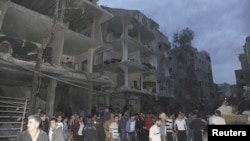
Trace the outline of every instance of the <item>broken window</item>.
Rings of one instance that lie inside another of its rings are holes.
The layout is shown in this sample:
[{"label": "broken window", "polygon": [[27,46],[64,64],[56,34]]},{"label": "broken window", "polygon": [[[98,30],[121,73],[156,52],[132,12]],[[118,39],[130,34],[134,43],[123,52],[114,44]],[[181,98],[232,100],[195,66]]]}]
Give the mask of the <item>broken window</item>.
[{"label": "broken window", "polygon": [[25,61],[36,61],[37,57],[38,49],[36,45],[32,43],[28,42],[24,40],[20,40],[14,39],[10,37],[5,36],[5,37],[0,38],[0,44],[1,48],[0,52],[6,53],[10,53],[14,58]]}]

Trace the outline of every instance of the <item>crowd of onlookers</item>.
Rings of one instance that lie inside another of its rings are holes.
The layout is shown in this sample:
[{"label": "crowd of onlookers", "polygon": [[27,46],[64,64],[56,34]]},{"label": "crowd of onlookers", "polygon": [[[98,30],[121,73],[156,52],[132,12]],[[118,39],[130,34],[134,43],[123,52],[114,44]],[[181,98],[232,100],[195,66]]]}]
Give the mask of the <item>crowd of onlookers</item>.
[{"label": "crowd of onlookers", "polygon": [[202,141],[204,133],[206,133],[207,128],[207,124],[226,124],[225,120],[220,115],[220,111],[216,110],[214,114],[209,116],[196,113],[185,113],[179,112],[175,114],[167,114],[163,112],[159,113],[146,112],[136,113],[132,113],[126,110],[122,112],[115,112],[109,109],[106,109],[99,113],[94,112],[87,116],[82,110],[74,113],[68,117],[62,113],[50,118],[40,108],[37,113],[28,117],[26,130],[18,134],[17,141],[178,141]]}]

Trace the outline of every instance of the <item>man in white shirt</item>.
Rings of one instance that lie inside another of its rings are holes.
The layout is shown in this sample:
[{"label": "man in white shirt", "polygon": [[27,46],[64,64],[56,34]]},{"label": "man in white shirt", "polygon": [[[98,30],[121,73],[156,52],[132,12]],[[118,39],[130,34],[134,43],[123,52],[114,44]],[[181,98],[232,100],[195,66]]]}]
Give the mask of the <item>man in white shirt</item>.
[{"label": "man in white shirt", "polygon": [[212,121],[215,115],[214,116],[214,112],[213,114],[209,115],[208,120],[208,124],[211,125],[212,123]]},{"label": "man in white shirt", "polygon": [[161,135],[160,130],[161,122],[161,118],[157,118],[155,121],[155,124],[154,125],[150,127],[149,132],[149,141],[161,141]]},{"label": "man in white shirt", "polygon": [[178,141],[186,141],[187,139],[187,131],[188,133],[186,123],[184,118],[183,113],[180,112],[178,115],[177,119],[176,119],[174,124],[175,128],[175,131],[177,131],[177,135]]},{"label": "man in white shirt", "polygon": [[224,118],[222,117],[221,116],[221,111],[220,110],[216,110],[215,112],[215,116],[212,118],[211,123],[213,125],[226,125],[226,122]]}]

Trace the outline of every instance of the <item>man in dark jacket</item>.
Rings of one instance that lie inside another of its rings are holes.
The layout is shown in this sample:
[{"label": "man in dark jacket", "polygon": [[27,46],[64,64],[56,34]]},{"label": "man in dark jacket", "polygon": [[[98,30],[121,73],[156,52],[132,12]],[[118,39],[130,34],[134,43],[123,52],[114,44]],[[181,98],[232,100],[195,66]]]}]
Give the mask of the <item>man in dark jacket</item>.
[{"label": "man in dark jacket", "polygon": [[148,139],[148,134],[146,129],[147,129],[145,120],[145,116],[144,113],[140,113],[140,115],[136,122],[136,128],[138,135],[139,141],[147,141]]},{"label": "man in dark jacket", "polygon": [[87,123],[83,130],[84,141],[96,141],[98,139],[96,126],[95,125],[90,117],[87,119]]},{"label": "man in dark jacket", "polygon": [[20,133],[18,135],[16,139],[16,141],[35,141],[33,140],[38,141],[49,141],[49,139],[47,133],[42,130],[39,129],[39,127],[41,120],[39,115],[32,115],[28,117],[28,119],[27,130]]},{"label": "man in dark jacket", "polygon": [[202,141],[202,134],[203,132],[202,131],[206,128],[204,127],[208,124],[207,123],[204,119],[201,119],[201,117],[198,113],[196,120],[195,118],[192,122],[191,120],[190,127],[192,131],[193,129],[194,137],[194,141]]},{"label": "man in dark jacket", "polygon": [[46,113],[42,112],[40,114],[41,119],[40,128],[41,129],[47,133],[48,135],[49,125],[49,121],[48,121]]},{"label": "man in dark jacket", "polygon": [[98,119],[97,121],[96,119],[96,127],[97,131],[98,141],[105,141],[106,135],[104,130],[102,121]]}]

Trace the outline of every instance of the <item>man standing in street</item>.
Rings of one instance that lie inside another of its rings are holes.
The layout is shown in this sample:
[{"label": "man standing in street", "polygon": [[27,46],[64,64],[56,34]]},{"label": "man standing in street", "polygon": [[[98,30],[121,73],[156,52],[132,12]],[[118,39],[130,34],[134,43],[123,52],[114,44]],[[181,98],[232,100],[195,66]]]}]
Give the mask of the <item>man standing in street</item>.
[{"label": "man standing in street", "polygon": [[203,119],[201,119],[201,115],[199,114],[198,114],[196,119],[195,119],[190,123],[190,127],[193,131],[194,135],[194,140],[192,141],[200,141],[204,140],[202,139],[203,129],[204,131],[206,124],[207,126],[207,122]]},{"label": "man standing in street", "polygon": [[87,122],[86,125],[83,130],[84,141],[96,141],[98,138],[97,130],[93,120],[90,116],[87,118]]},{"label": "man standing in street", "polygon": [[166,130],[166,121],[168,117],[167,117],[165,113],[161,113],[159,117],[161,118],[161,123],[160,130],[162,141],[167,141]]},{"label": "man standing in street", "polygon": [[127,122],[126,124],[126,128],[127,140],[132,141],[136,141],[137,133],[136,134],[136,129],[135,125],[136,127],[135,114],[131,113],[130,118]]},{"label": "man standing in street", "polygon": [[216,110],[215,113],[214,117],[212,118],[211,123],[213,125],[226,125],[226,122],[224,118],[222,117],[221,116],[221,111],[220,110]]},{"label": "man standing in street", "polygon": [[50,118],[50,126],[49,137],[50,141],[65,141],[63,136],[62,127],[57,123],[57,119],[56,118],[52,118],[51,120]]},{"label": "man standing in street", "polygon": [[148,133],[146,125],[145,116],[146,115],[142,112],[141,114],[140,112],[140,115],[136,122],[136,128],[138,136],[139,141],[148,141]]},{"label": "man standing in street", "polygon": [[178,141],[187,141],[187,133],[188,133],[187,129],[188,131],[185,120],[183,116],[183,113],[180,112],[178,115],[177,119],[175,121],[174,128],[175,126],[175,131],[177,131],[177,137]]},{"label": "man standing in street", "polygon": [[119,119],[119,117],[120,116],[116,115],[115,114],[113,122],[110,124],[109,129],[110,137],[110,141],[120,141],[120,136],[118,123]]},{"label": "man standing in street", "polygon": [[109,134],[110,136],[109,131],[109,127],[112,122],[113,122],[114,114],[112,113],[110,113],[110,119],[105,122],[104,121],[103,127],[105,131],[106,137],[106,141],[110,141],[110,139]]},{"label": "man standing in street", "polygon": [[161,141],[161,137],[160,128],[162,122],[161,117],[160,119],[159,117],[155,119],[155,124],[154,125],[150,127],[149,134],[149,141]]},{"label": "man standing in street", "polygon": [[175,134],[174,129],[174,114],[170,114],[168,118],[166,120],[166,131],[167,141],[174,141]]},{"label": "man standing in street", "polygon": [[44,131],[39,129],[39,125],[41,121],[40,116],[38,115],[32,115],[28,117],[28,121],[27,128],[28,128],[27,130],[22,132],[17,136],[16,141],[49,141],[49,139],[47,133]]},{"label": "man standing in street", "polygon": [[127,141],[126,132],[125,127],[126,129],[126,123],[129,119],[129,115],[128,111],[125,111],[122,116],[119,122],[119,124],[121,132],[121,141]]}]

